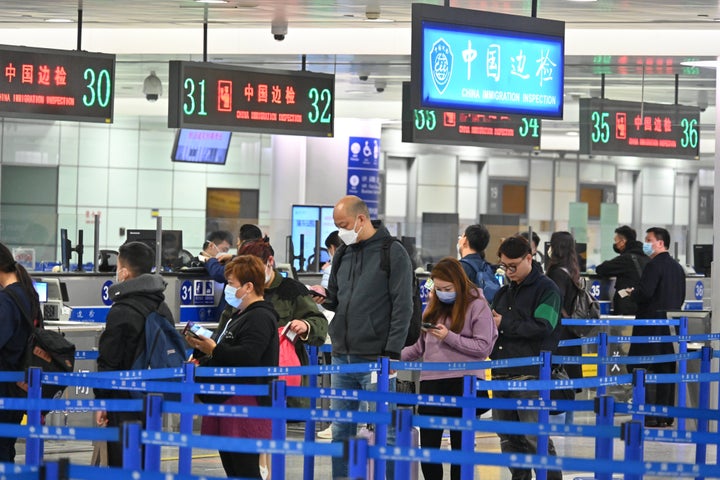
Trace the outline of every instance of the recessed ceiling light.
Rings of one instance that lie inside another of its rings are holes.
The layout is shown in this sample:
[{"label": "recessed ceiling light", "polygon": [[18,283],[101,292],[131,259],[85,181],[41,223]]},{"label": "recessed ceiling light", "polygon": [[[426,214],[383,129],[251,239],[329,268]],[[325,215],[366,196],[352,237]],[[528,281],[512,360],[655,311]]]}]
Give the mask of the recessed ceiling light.
[{"label": "recessed ceiling light", "polygon": [[366,18],[365,20],[366,22],[377,23],[393,23],[394,21],[393,19],[385,18],[378,18],[374,19],[370,18]]},{"label": "recessed ceiling light", "polygon": [[[575,131],[568,131],[564,134],[567,136],[571,136],[576,137],[574,136],[579,136],[579,132]],[[578,1],[576,0],[570,0],[573,1]]]},{"label": "recessed ceiling light", "polygon": [[718,68],[718,60],[700,60],[698,61],[693,61],[681,62],[681,66],[699,67],[704,68]]},{"label": "recessed ceiling light", "polygon": [[51,23],[73,23],[73,21],[72,19],[62,18],[49,18],[44,20],[46,21],[44,22]]},{"label": "recessed ceiling light", "polygon": [[195,0],[196,3],[218,4],[223,4],[228,3],[228,0]]}]

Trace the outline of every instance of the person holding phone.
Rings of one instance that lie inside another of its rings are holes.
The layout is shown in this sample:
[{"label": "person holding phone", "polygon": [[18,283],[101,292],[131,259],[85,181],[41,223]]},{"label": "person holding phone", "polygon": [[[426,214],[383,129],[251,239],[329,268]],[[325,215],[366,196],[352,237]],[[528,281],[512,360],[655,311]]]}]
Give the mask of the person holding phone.
[{"label": "person holding phone", "polygon": [[[402,361],[413,361],[421,358],[427,362],[469,362],[485,360],[491,352],[498,334],[489,305],[481,290],[472,283],[458,260],[448,257],[439,261],[433,268],[430,274],[434,290],[423,316],[423,333],[415,344],[401,350]],[[462,396],[464,375],[474,375],[484,379],[484,370],[466,371],[422,371],[420,377],[420,393]],[[425,448],[440,448],[443,429],[420,428],[420,443]],[[462,409],[419,405],[418,411],[419,415],[461,417]],[[443,464],[423,462],[421,466],[425,478],[443,479]],[[461,450],[461,432],[453,430],[450,434],[452,450]],[[460,465],[451,465],[451,480],[460,480]]]}]

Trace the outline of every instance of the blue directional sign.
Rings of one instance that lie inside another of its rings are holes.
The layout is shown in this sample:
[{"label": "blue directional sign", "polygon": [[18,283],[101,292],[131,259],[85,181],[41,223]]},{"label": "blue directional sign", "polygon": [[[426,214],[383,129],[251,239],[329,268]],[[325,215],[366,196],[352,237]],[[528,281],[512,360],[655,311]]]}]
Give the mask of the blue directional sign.
[{"label": "blue directional sign", "polygon": [[412,82],[416,90],[412,99],[423,108],[444,108],[541,116],[549,118],[562,118],[563,110],[564,63],[564,22],[421,4],[413,4]]}]

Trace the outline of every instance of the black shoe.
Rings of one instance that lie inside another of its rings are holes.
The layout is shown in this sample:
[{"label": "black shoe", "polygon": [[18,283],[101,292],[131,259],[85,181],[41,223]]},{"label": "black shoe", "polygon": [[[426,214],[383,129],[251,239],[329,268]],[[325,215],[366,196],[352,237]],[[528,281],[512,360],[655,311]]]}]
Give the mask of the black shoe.
[{"label": "black shoe", "polygon": [[656,417],[645,416],[644,423],[645,428],[655,428],[664,426],[664,422],[661,424]]}]

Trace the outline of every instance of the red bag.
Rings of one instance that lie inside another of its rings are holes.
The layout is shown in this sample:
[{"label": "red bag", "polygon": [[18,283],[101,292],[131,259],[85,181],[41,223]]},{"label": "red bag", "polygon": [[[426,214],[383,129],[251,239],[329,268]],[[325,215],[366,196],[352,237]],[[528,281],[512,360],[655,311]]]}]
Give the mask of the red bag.
[{"label": "red bag", "polygon": [[[285,327],[281,327],[278,329],[279,337],[279,366],[284,367],[293,367],[302,365],[296,352],[294,343],[289,340],[287,336],[283,334]],[[299,375],[293,375],[291,376],[280,376],[279,379],[285,381],[287,385],[296,387],[301,385],[302,377]]]}]

